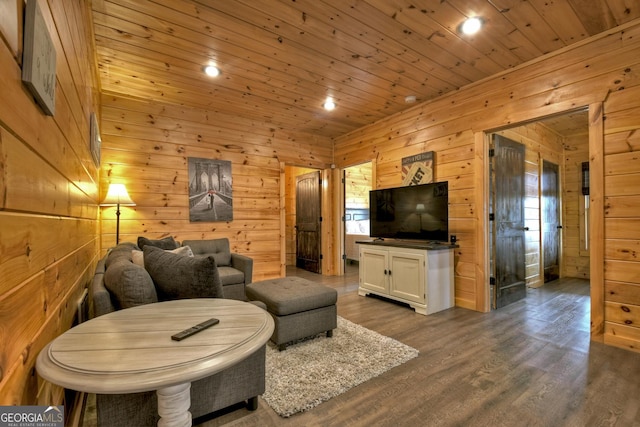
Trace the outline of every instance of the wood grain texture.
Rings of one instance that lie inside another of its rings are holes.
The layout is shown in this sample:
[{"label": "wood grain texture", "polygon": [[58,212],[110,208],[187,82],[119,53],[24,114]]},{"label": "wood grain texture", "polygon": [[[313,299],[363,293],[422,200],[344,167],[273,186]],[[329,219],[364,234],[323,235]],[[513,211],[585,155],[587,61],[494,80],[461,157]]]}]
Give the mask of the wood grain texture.
[{"label": "wood grain texture", "polygon": [[[640,17],[640,11],[626,0],[577,0],[533,1],[487,0],[426,2],[372,0],[356,2],[339,2],[328,0],[207,2],[200,0],[160,0],[153,2],[139,2],[132,0],[93,1],[93,15],[102,87],[106,93],[144,98],[163,103],[219,111],[259,121],[267,117],[272,127],[331,138],[340,136],[376,121],[411,108],[404,100],[407,95],[415,95],[419,101],[428,101],[552,53],[583,43],[590,37]],[[472,36],[463,36],[458,29],[466,17],[480,15],[486,23],[482,32]],[[536,93],[564,84],[559,75],[529,86]],[[209,62],[217,63],[223,73],[213,82],[201,72]],[[320,108],[327,95],[335,97],[339,109],[328,113]],[[531,99],[533,105],[551,101],[547,95]],[[515,91],[516,99],[526,98],[528,94]],[[493,98],[497,105],[504,105],[505,101]]]},{"label": "wood grain texture", "polygon": [[[200,379],[220,371],[242,360],[264,345],[270,339],[274,326],[273,320],[267,312],[252,304],[240,301],[210,298],[168,301],[116,311],[90,320],[71,329],[46,346],[38,356],[37,365],[38,373],[53,383],[75,390],[97,393],[129,393],[155,390]],[[219,323],[181,341],[172,341],[172,335],[214,317],[219,318]]]},{"label": "wood grain texture", "polygon": [[[67,402],[63,389],[46,383],[34,375],[35,357],[47,343],[70,327],[76,320],[76,303],[91,277],[99,251],[98,224],[98,171],[89,153],[89,114],[98,111],[98,83],[93,50],[90,11],[85,2],[40,2],[40,8],[57,53],[55,117],[45,116],[21,83],[20,57],[21,43],[15,45],[15,36],[9,33],[0,39],[0,78],[2,82],[0,93],[0,266],[0,358],[0,405],[64,404],[72,408],[73,395]],[[3,23],[1,30],[22,28],[23,16],[22,2],[18,2],[17,14],[2,14]]]},{"label": "wood grain texture", "polygon": [[[280,238],[283,234],[290,255],[292,224],[285,222],[286,230],[280,230],[281,202],[281,162],[307,169],[328,167],[331,162],[331,140],[318,136],[305,137],[243,117],[202,109],[187,109],[172,105],[103,95],[102,154],[101,194],[105,194],[109,182],[125,182],[137,207],[121,207],[120,228],[120,240],[135,242],[140,234],[158,238],[171,235],[178,240],[229,237],[233,251],[254,258],[254,280],[281,276]],[[232,162],[234,220],[229,222],[189,223],[187,199],[188,195],[187,161],[188,157],[196,157],[227,160]],[[102,249],[107,250],[115,241],[115,208],[101,208]],[[290,210],[290,189],[285,186],[285,213],[289,216],[296,213]],[[327,255],[333,250],[330,245],[333,239],[327,239]],[[330,220],[322,225],[329,227]]]},{"label": "wood grain texture", "polygon": [[[405,306],[377,298],[356,295],[357,277],[354,271],[341,278],[311,276],[298,270],[289,270],[288,274],[310,277],[338,290],[338,315],[416,348],[421,352],[418,357],[321,404],[312,410],[282,419],[262,400],[256,412],[239,409],[210,420],[202,420],[201,427],[232,426],[295,426],[308,425],[341,426],[345,425],[362,426],[461,425],[470,426],[507,425],[594,425],[602,423],[618,426],[632,425],[640,420],[640,405],[635,397],[640,391],[640,354],[590,341],[589,305],[589,282],[581,279],[562,279],[528,291],[527,298],[503,309],[484,314],[458,307],[428,316],[421,316]],[[621,329],[613,336],[621,340],[628,336]]]},{"label": "wood grain texture", "polygon": [[[631,100],[639,82],[631,75],[636,59],[628,60],[626,66],[618,62],[618,53],[636,51],[639,47],[626,31],[603,36],[589,43],[489,79],[433,101],[422,104],[336,139],[336,162],[340,165],[372,156],[379,160],[375,169],[377,186],[392,186],[396,182],[399,159],[395,152],[422,152],[446,140],[459,139],[469,131],[486,132],[548,117],[550,130],[556,125],[567,133],[559,148],[549,150],[540,148],[541,155],[557,159],[566,165],[565,175],[578,172],[576,162],[586,154],[594,167],[591,218],[591,252],[588,259],[579,250],[579,225],[573,220],[567,222],[563,249],[569,256],[563,259],[564,274],[591,278],[594,325],[594,334],[601,333],[604,320],[604,278],[605,258],[600,251],[606,247],[604,238],[638,241],[638,219],[633,213],[634,199],[626,197],[637,195],[638,181],[635,155],[637,122],[632,117],[637,114],[638,103]],[[467,179],[468,167],[464,162],[451,162],[443,166],[437,150],[436,180],[449,180],[452,196],[459,201],[458,190],[463,190],[478,194],[481,189],[480,179]],[[456,301],[459,306],[475,307],[482,293],[478,291],[471,293],[461,273],[468,261],[460,260],[456,266]],[[470,238],[476,245],[473,225],[468,223],[458,209],[451,209],[457,215],[450,218],[450,231],[461,239]],[[581,121],[580,131],[565,122],[557,123],[553,117],[563,110],[573,115],[589,106],[589,121]],[[577,199],[566,186],[563,215],[575,218]],[[611,210],[615,215],[604,217],[604,199],[609,196],[626,196],[625,200],[609,198]],[[478,290],[487,289],[486,279],[480,275],[473,275]],[[630,270],[626,268],[625,280],[637,283]],[[605,149],[609,137],[615,142],[611,149]],[[577,149],[583,154],[571,158],[573,152]],[[484,261],[472,258],[470,264],[478,264]],[[633,25],[628,32],[635,33],[639,28]],[[575,190],[578,184],[574,178],[571,184]],[[588,138],[588,149],[583,148]],[[455,146],[459,151],[464,144]],[[632,95],[624,94],[628,89]]]},{"label": "wood grain texture", "polygon": [[589,192],[590,214],[589,242],[590,250],[590,280],[592,284],[591,301],[591,332],[593,337],[599,339],[604,335],[604,324],[607,320],[604,293],[605,268],[604,249],[604,242],[605,230],[609,231],[613,228],[607,224],[603,214],[604,210],[604,165],[605,161],[604,150],[605,141],[604,134],[604,113],[605,103],[597,103],[590,106],[589,113],[589,172],[590,188]]},{"label": "wood grain texture", "polygon": [[[540,186],[542,159],[547,160],[559,165],[562,172],[563,169],[564,136],[549,127],[558,124],[559,119],[555,118],[553,123],[538,122],[510,128],[496,133],[524,145],[525,149],[525,188],[524,213],[525,227],[530,228],[525,233],[525,252],[526,286],[537,287],[542,285],[543,279],[541,221],[541,211],[542,195]],[[586,113],[583,113],[585,128],[582,130],[586,132]],[[573,120],[577,120],[574,116]]]},{"label": "wood grain texture", "polygon": [[[75,300],[100,252],[114,244],[114,210],[96,206],[109,181],[126,181],[139,201],[135,208],[123,208],[123,228],[128,241],[148,232],[152,237],[205,238],[218,235],[230,237],[235,251],[251,254],[262,278],[284,274],[283,164],[324,169],[372,161],[373,188],[398,185],[398,158],[426,151],[436,151],[436,176],[450,182],[452,206],[451,230],[461,239],[456,268],[456,296],[459,306],[480,309],[487,287],[482,227],[487,225],[479,195],[483,176],[477,135],[564,112],[573,114],[589,105],[591,113],[588,158],[598,166],[596,230],[589,262],[575,248],[580,245],[576,227],[568,224],[564,234],[566,275],[591,276],[594,325],[609,344],[638,348],[638,328],[606,321],[604,302],[631,303],[638,279],[632,254],[639,239],[640,219],[634,215],[640,184],[638,113],[640,95],[640,10],[627,0],[496,1],[454,0],[417,5],[409,1],[272,1],[273,7],[247,0],[238,2],[99,0],[88,2],[40,1],[58,55],[56,117],[44,116],[20,81],[22,1],[5,0],[17,5],[18,15],[0,13],[0,210],[0,309],[25,335],[20,335],[1,325],[4,340],[13,344],[0,357],[0,404],[63,402],[63,390],[38,381],[32,374],[34,353],[73,322]],[[186,157],[191,155],[232,160],[238,194],[238,221],[195,227],[188,223],[185,199],[187,192]],[[104,113],[105,160],[99,173],[88,150],[89,118],[91,112]],[[455,30],[462,18],[477,13],[487,17],[486,32],[463,40]],[[203,64],[211,60],[226,65],[221,80],[213,82],[201,74]],[[623,283],[627,290],[614,300],[604,292],[605,282]],[[318,107],[332,90],[340,108],[329,115]],[[12,305],[31,293],[30,309],[17,315]],[[337,257],[336,224],[332,223],[329,259]],[[605,280],[604,264],[624,267],[618,272],[606,272],[617,280]],[[420,104],[405,104],[404,96],[416,92]],[[572,214],[573,195],[566,194],[565,214]],[[571,121],[552,126],[572,134]],[[98,49],[95,66],[93,39]]]}]

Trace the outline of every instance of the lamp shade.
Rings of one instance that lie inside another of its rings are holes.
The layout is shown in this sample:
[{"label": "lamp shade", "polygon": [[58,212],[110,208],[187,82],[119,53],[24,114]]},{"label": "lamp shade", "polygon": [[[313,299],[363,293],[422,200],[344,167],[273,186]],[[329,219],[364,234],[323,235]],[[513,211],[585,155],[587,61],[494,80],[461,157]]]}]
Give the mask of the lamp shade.
[{"label": "lamp shade", "polygon": [[118,205],[131,206],[136,206],[135,202],[131,199],[128,193],[124,184],[110,184],[108,190],[107,194],[105,198],[101,204],[101,206],[114,206]]}]

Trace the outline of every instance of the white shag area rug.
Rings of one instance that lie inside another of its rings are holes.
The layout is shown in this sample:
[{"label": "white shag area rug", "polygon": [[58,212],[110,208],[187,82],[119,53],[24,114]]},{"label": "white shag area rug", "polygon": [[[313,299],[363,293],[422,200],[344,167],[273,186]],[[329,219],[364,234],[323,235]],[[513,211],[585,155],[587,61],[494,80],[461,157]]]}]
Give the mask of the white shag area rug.
[{"label": "white shag area rug", "polygon": [[266,390],[262,397],[271,408],[282,417],[289,417],[296,413],[308,410],[358,385],[418,356],[418,350],[344,319],[338,316],[337,328],[333,332],[333,338],[327,338],[324,334],[289,345],[285,351],[279,352],[275,346],[269,342],[266,357]]}]

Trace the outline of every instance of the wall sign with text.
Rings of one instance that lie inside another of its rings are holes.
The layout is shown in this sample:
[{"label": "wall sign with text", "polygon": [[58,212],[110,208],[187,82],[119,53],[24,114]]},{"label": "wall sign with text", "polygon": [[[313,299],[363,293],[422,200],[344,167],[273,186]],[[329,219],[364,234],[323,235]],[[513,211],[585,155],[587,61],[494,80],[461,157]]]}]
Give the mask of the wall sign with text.
[{"label": "wall sign with text", "polygon": [[406,186],[409,185],[419,185],[433,182],[434,172],[434,151],[424,153],[402,158],[402,184]]}]

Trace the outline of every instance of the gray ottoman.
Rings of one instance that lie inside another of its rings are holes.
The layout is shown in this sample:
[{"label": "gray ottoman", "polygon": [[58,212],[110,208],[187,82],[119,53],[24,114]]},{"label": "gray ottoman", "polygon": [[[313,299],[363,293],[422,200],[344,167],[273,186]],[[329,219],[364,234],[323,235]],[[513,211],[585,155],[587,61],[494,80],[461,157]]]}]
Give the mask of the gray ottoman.
[{"label": "gray ottoman", "polygon": [[274,319],[275,327],[271,339],[278,347],[280,351],[286,349],[286,345],[293,341],[315,335],[326,331],[327,337],[331,337],[333,331],[337,326],[337,313],[336,309],[337,293],[335,289],[324,286],[302,278],[294,277],[285,277],[255,282],[246,286],[246,293],[249,300],[257,300],[263,302]]}]

